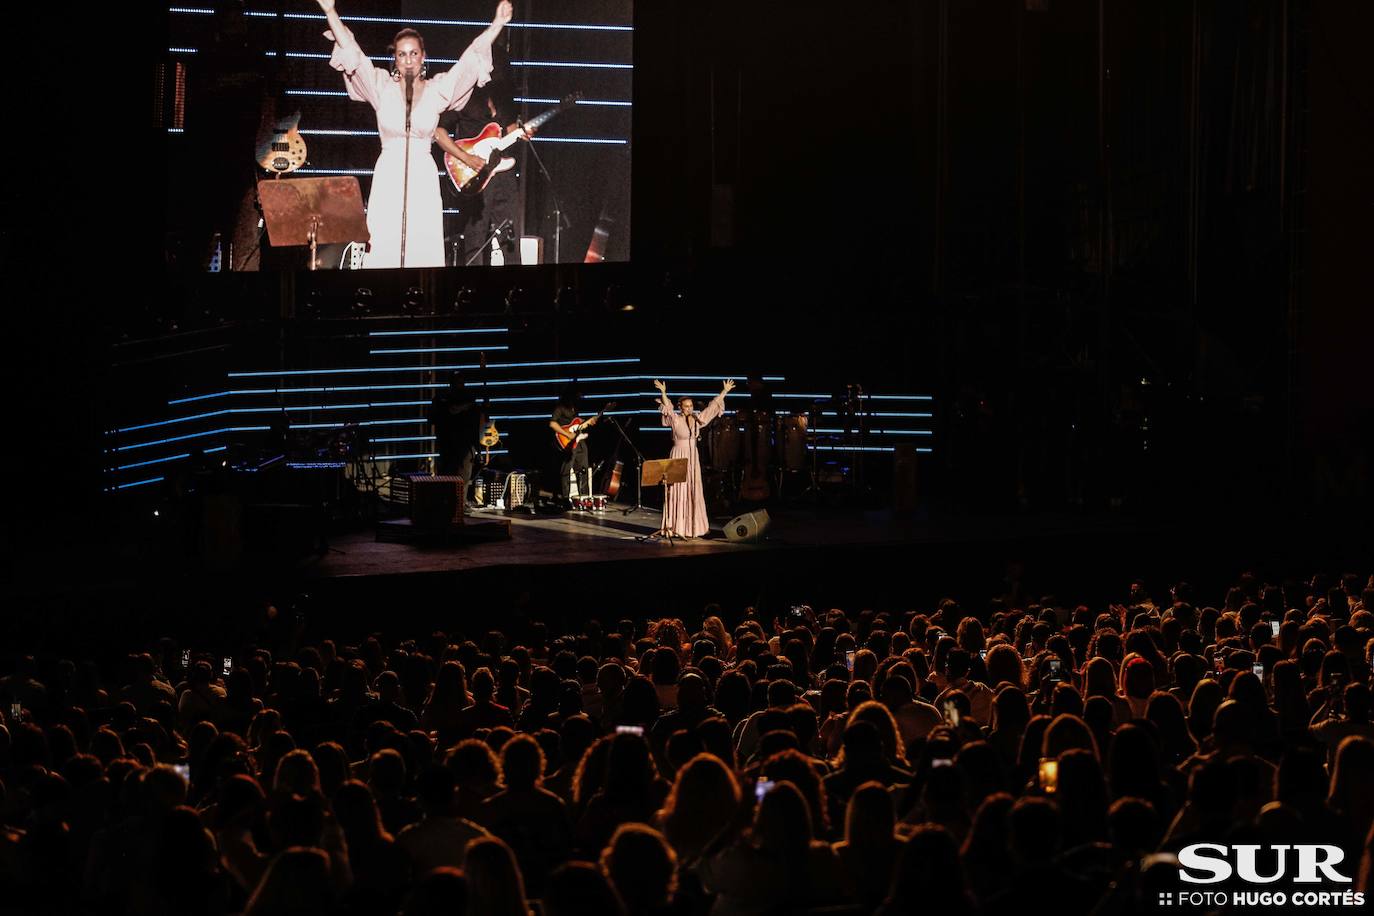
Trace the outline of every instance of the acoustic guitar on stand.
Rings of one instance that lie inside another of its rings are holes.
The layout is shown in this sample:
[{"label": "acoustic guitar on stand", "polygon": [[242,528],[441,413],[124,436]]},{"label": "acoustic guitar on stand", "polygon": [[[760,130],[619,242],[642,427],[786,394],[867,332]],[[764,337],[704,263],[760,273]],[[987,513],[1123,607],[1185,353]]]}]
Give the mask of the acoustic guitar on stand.
[{"label": "acoustic guitar on stand", "polygon": [[516,165],[514,157],[501,155],[521,139],[527,139],[551,118],[575,104],[580,97],[580,92],[562,98],[558,106],[545,111],[503,135],[503,128],[495,122],[488,123],[477,135],[464,139],[455,139],[456,146],[486,163],[480,170],[473,168],[449,153],[444,154],[445,170],[460,194],[470,195],[482,192],[493,176],[512,168]]},{"label": "acoustic guitar on stand", "polygon": [[588,430],[603,418],[606,412],[616,407],[616,402],[610,402],[592,418],[585,420],[579,417],[575,419],[556,433],[557,447],[560,452],[569,452],[589,436]]}]

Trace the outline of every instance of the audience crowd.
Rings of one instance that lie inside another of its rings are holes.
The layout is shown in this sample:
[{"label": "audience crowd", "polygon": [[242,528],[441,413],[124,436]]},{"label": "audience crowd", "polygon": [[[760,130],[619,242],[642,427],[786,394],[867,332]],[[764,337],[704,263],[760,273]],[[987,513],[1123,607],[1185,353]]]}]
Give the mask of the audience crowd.
[{"label": "audience crowd", "polygon": [[153,645],[112,647],[112,659],[9,655],[0,697],[0,879],[6,912],[388,916],[867,914],[1135,913],[1155,909],[1156,890],[1177,881],[1176,851],[1193,843],[1322,843],[1339,847],[1357,890],[1370,890],[1374,784],[1371,659],[1374,648],[1374,580],[1351,575],[1269,584],[1247,573],[1223,594],[1197,595],[1183,582],[1154,597],[1138,582],[1106,609],[1058,601],[942,603],[918,611],[705,609],[699,619],[587,620],[560,634],[535,621],[480,633],[438,632],[406,639],[396,615],[356,646],[294,634],[211,654],[166,637]]}]

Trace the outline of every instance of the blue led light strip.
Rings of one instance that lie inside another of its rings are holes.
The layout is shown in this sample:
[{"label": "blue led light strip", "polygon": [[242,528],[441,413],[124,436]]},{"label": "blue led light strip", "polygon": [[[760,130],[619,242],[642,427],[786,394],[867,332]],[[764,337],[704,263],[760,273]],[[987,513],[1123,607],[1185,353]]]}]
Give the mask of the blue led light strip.
[{"label": "blue led light strip", "polygon": [[438,353],[471,352],[506,351],[510,348],[505,345],[492,345],[488,346],[409,348],[374,349],[368,351],[369,355],[398,354]]},{"label": "blue led light strip", "polygon": [[[409,25],[430,25],[485,28],[491,22],[478,20],[416,19],[402,19],[390,17],[356,16],[342,16],[344,22],[358,22]],[[633,32],[633,25],[525,22],[512,21],[505,26],[511,29],[525,28],[530,29],[593,31]],[[284,19],[311,20],[323,21],[325,17],[319,14],[290,12],[281,14]]]},{"label": "blue led light strip", "polygon": [[[112,471],[122,471],[189,458],[191,453],[183,453],[181,454],[118,466],[106,469]],[[209,454],[227,450],[227,446],[219,446],[212,448],[204,449],[202,454]]]},{"label": "blue led light strip", "polygon": [[113,487],[107,488],[107,491],[114,491],[127,489],[144,485],[156,483],[164,481],[165,477],[159,476],[128,483],[120,484]]},{"label": "blue led light strip", "polygon": [[[348,97],[348,92],[339,90],[295,89],[285,91],[286,96],[315,97]],[[575,104],[584,106],[599,107],[620,107],[629,108],[633,107],[632,101],[620,100],[578,99]],[[550,98],[515,97],[513,102],[527,104],[544,104],[553,105],[561,103],[560,99]],[[376,131],[371,131],[369,135],[376,135]],[[330,133],[328,130],[321,133]]]},{"label": "blue led light strip", "polygon": [[[928,436],[933,435],[933,431],[912,429],[900,430],[868,429],[865,434],[888,435],[911,435]],[[840,429],[818,428],[810,431],[820,435],[835,434],[843,434],[847,431]]]},{"label": "blue led light strip", "polygon": [[[578,99],[575,104],[600,107],[632,107],[634,103],[630,101],[612,100],[596,100]],[[538,104],[546,104],[553,105],[562,103],[560,99],[548,98],[516,97],[512,100],[517,103]],[[340,94],[347,95],[346,92]]]},{"label": "blue led light strip", "polygon": [[[857,416],[899,418],[931,418],[930,412],[860,412],[851,416]],[[843,415],[833,411],[822,411],[821,416],[833,417]]]},{"label": "blue led light strip", "polygon": [[[357,373],[398,372],[418,371],[424,372],[479,369],[481,365],[473,364],[406,367],[371,367],[328,369],[290,370],[270,370],[226,373],[230,378],[330,375]],[[487,370],[511,368],[534,368],[550,366],[583,366],[639,363],[639,358],[617,358],[613,359],[598,359],[487,364]],[[642,378],[639,376],[621,376],[612,378],[592,379],[582,379],[582,381],[601,380],[628,380]],[[489,384],[519,384],[519,381],[493,382]],[[554,379],[550,382],[572,381],[572,379]]]},{"label": "blue led light strip", "polygon": [[427,330],[394,330],[372,331],[367,332],[369,337],[420,336],[455,335],[487,333],[509,333],[509,327],[494,328],[443,329]]}]

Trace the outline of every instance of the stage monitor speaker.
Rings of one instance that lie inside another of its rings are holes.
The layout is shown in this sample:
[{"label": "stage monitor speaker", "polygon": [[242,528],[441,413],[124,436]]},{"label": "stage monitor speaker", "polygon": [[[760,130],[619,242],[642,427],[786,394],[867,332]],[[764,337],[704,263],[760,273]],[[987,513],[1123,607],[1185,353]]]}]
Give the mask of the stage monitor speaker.
[{"label": "stage monitor speaker", "polygon": [[754,543],[762,540],[770,526],[771,520],[766,510],[758,510],[735,517],[724,526],[724,532],[727,540],[746,543]]},{"label": "stage monitor speaker", "polygon": [[452,525],[463,525],[464,497],[465,483],[462,477],[454,476],[417,476],[411,478],[410,512],[412,524],[419,528],[443,530]]},{"label": "stage monitor speaker", "polygon": [[521,235],[519,241],[520,264],[525,265],[538,265],[544,263],[544,245],[543,238],[539,236]]}]

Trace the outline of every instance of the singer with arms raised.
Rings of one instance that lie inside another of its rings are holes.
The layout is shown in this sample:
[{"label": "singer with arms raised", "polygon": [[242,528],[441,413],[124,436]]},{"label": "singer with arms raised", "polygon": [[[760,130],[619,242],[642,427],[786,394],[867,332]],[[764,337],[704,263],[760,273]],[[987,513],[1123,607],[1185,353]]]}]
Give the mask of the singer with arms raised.
[{"label": "singer with arms raised", "polygon": [[689,396],[679,399],[679,411],[675,411],[666,393],[666,385],[657,379],[653,384],[660,394],[659,403],[663,425],[672,428],[673,444],[669,458],[687,458],[689,465],[686,481],[667,485],[660,533],[683,537],[701,537],[709,531],[709,520],[706,510],[697,442],[701,429],[723,413],[725,396],[736,386],[733,380],[726,380],[720,393],[699,414],[694,411],[694,402]]},{"label": "singer with arms raised", "polygon": [[492,42],[514,13],[510,0],[500,0],[493,22],[477,36],[450,70],[428,79],[423,38],[413,28],[400,30],[393,41],[394,69],[390,72],[374,66],[336,12],[334,0],[317,0],[330,26],[324,36],[335,43],[329,65],[343,73],[349,97],[370,103],[375,110],[382,149],[375,166],[368,202],[367,220],[371,238],[364,262],[366,268],[444,266],[443,217],[437,167],[430,149],[441,113],[465,106],[474,88],[488,83],[492,68]]}]

